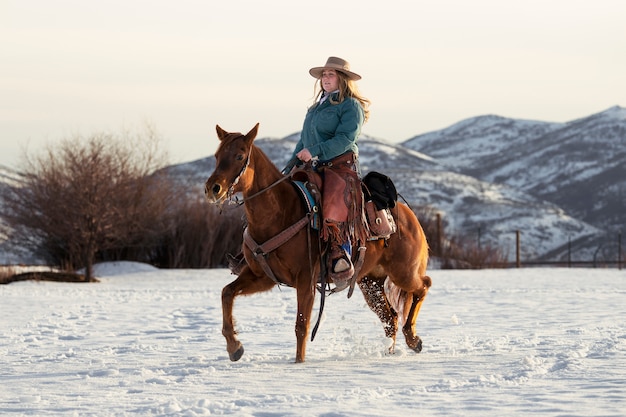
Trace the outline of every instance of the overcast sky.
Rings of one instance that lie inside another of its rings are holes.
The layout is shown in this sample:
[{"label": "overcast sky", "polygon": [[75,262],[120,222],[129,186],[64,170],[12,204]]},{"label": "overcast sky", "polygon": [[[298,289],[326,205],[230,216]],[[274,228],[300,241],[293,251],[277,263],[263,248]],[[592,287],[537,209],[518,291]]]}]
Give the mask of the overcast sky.
[{"label": "overcast sky", "polygon": [[247,132],[256,122],[261,122],[259,137],[283,137],[300,130],[307,106],[311,104],[315,80],[307,73],[310,67],[323,65],[330,54],[349,60],[353,70],[364,77],[359,83],[362,93],[372,101],[371,120],[364,126],[363,133],[396,143],[468,118],[489,113],[524,119],[568,121],[626,103],[626,0],[442,0],[302,2],[293,0],[174,0],[0,0],[0,164],[16,167],[24,150],[33,151],[66,136],[140,128],[146,121],[152,124],[166,141],[173,162],[183,162],[211,155],[217,147],[215,124],[227,130]]}]

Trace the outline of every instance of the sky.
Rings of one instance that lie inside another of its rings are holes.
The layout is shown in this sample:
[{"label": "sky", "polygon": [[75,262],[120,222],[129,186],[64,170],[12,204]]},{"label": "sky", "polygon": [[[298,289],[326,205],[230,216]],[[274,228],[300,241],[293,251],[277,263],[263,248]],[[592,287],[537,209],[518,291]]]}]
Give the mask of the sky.
[{"label": "sky", "polygon": [[215,124],[229,131],[246,132],[259,121],[259,137],[283,137],[300,131],[307,107],[312,103],[315,80],[308,73],[309,68],[323,65],[329,56],[339,56],[349,61],[353,70],[364,77],[359,83],[360,92],[372,101],[370,121],[363,126],[363,134],[398,143],[423,133],[444,128],[466,118],[487,114],[524,119],[564,122],[596,113],[616,105],[626,106],[626,31],[623,27],[626,5],[624,0],[514,0],[408,0],[367,3],[355,0],[317,4],[283,0],[233,0],[216,2],[201,0],[109,0],[105,2],[81,0],[0,0],[0,165],[19,168],[25,156],[70,136],[140,130],[148,122],[164,140],[172,164],[211,156],[217,148]]}]

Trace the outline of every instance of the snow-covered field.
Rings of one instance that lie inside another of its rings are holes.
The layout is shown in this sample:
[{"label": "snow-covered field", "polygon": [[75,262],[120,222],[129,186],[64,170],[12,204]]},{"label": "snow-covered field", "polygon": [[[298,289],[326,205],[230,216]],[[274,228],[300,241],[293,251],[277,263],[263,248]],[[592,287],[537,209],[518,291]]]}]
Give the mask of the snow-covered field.
[{"label": "snow-covered field", "polygon": [[488,416],[521,415],[554,416],[622,416],[626,414],[626,271],[599,269],[538,269],[459,271],[432,270],[433,286],[418,320],[418,331],[425,345],[420,355],[408,350],[400,334],[395,356],[384,354],[389,343],[376,316],[367,307],[358,290],[350,300],[344,292],[328,297],[323,321],[315,341],[308,344],[306,364],[295,364],[295,291],[287,287],[237,300],[235,310],[240,338],[247,350],[240,362],[229,362],[221,332],[220,289],[234,277],[226,270],[158,270],[135,264],[108,264],[97,269],[101,284],[76,284],[23,282],[0,286],[0,415],[82,415],[105,416],[144,415],[192,416],[205,415],[270,416]]}]

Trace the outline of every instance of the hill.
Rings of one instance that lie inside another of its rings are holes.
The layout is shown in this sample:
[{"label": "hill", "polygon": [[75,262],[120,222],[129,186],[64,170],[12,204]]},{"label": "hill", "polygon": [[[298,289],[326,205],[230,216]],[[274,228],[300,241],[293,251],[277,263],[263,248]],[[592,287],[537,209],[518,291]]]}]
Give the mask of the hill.
[{"label": "hill", "polygon": [[417,136],[404,142],[405,147],[428,154],[452,170],[492,183],[506,184],[543,200],[549,201],[561,207],[569,214],[599,228],[609,230],[621,230],[626,222],[626,130],[626,109],[616,106],[599,113],[565,123],[555,123],[510,119],[497,116],[482,116],[465,120],[445,129]]},{"label": "hill", "polygon": [[[581,258],[589,257],[592,249],[586,244],[602,231],[568,215],[556,205],[542,200],[503,184],[492,184],[451,170],[444,164],[426,155],[408,148],[363,135],[359,140],[360,160],[363,175],[372,170],[382,172],[392,177],[400,194],[415,208],[420,207],[442,214],[448,233],[475,236],[483,242],[502,247],[509,255],[509,259],[513,261],[515,254],[515,231],[520,230],[526,244],[522,245],[522,259],[537,259],[548,253],[553,257],[562,257],[569,241],[574,241],[574,249]],[[204,183],[215,167],[214,157],[210,156],[194,161],[169,167],[168,172],[184,184],[191,184],[195,192],[202,193]],[[274,162],[279,169],[287,164],[298,137],[297,133],[282,139],[270,138],[261,138],[254,141]]]},{"label": "hill", "polygon": [[[520,230],[522,260],[565,260],[570,255],[572,260],[614,259],[616,244],[607,240],[607,232],[619,231],[626,222],[626,125],[626,108],[612,107],[606,111],[566,123],[557,123],[512,119],[494,115],[481,116],[464,120],[445,129],[420,135],[398,144],[364,135],[359,138],[361,172],[378,171],[391,176],[403,198],[420,211],[441,214],[447,234],[475,237],[476,241],[501,247],[513,261],[515,254],[515,231]],[[163,168],[198,197],[202,195],[204,182],[214,169],[215,161],[212,155],[193,161]],[[280,170],[288,162],[299,136],[298,132],[283,138],[259,138],[255,142],[274,162]],[[0,189],[20,177],[3,167],[0,171]]]}]

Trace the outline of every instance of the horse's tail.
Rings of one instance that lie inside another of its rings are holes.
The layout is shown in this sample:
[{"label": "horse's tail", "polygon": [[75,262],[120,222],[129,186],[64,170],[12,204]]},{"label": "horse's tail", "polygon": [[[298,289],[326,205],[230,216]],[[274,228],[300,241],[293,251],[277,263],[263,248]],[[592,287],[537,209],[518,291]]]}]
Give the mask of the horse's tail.
[{"label": "horse's tail", "polygon": [[384,284],[384,292],[387,299],[392,309],[397,313],[399,322],[399,326],[403,326],[404,316],[404,310],[408,293],[393,283],[391,279],[387,277]]},{"label": "horse's tail", "polygon": [[[400,327],[404,325],[405,315],[405,307],[407,303],[408,292],[395,285],[389,277],[387,277],[384,284],[384,293],[391,307],[398,315],[399,325]],[[432,279],[428,276],[423,276],[422,280],[426,289],[430,288],[432,284]]]}]

